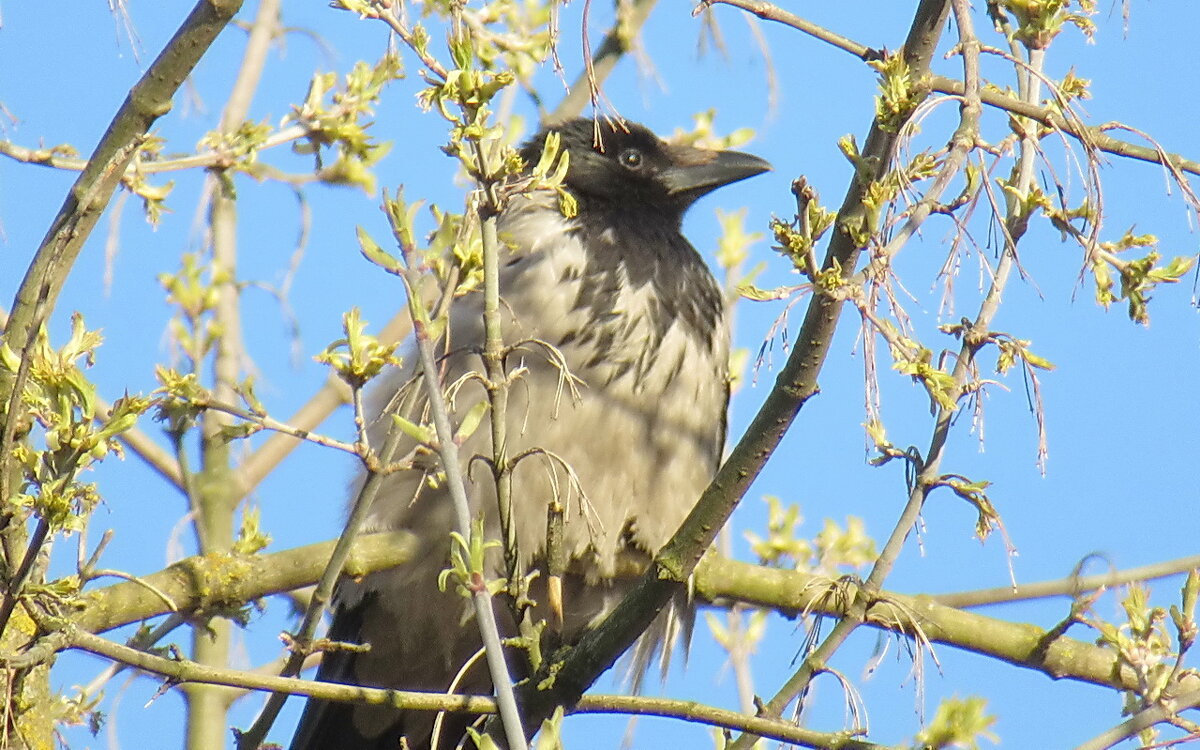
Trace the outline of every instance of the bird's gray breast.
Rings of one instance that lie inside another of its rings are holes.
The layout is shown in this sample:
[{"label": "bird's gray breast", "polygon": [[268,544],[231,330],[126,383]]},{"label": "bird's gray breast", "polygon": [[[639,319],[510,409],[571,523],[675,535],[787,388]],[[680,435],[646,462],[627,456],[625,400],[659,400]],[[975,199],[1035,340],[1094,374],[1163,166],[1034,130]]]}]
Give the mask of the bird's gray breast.
[{"label": "bird's gray breast", "polygon": [[[519,459],[513,473],[512,493],[518,543],[527,564],[544,550],[548,504],[556,498],[566,506],[565,546],[592,581],[610,577],[631,557],[643,562],[670,537],[714,474],[724,441],[728,344],[719,290],[700,258],[673,227],[675,262],[689,266],[666,282],[637,261],[665,263],[634,237],[588,231],[579,221],[562,217],[553,201],[533,201],[508,210],[500,216],[500,234],[508,246],[501,272],[501,313],[505,343],[514,347],[507,363],[510,381],[504,452],[510,461]],[[473,293],[453,303],[449,329],[451,354],[444,360],[444,384],[460,383],[451,404],[459,419],[487,395],[478,379],[464,376],[484,370],[478,353],[484,339],[481,294]],[[409,499],[377,505],[371,515],[371,528],[411,528],[426,542],[444,550],[453,516],[445,493],[418,488],[417,478],[390,477],[388,494]],[[468,462],[473,511],[486,517],[488,536],[499,539],[493,479],[478,461]],[[461,445],[462,456],[492,457],[491,435],[486,423]],[[386,404],[404,375],[381,386],[376,398]]]},{"label": "bird's gray breast", "polygon": [[[719,290],[697,254],[670,224],[642,234],[617,226],[590,232],[586,225],[563,217],[556,208],[535,205],[503,214],[499,230],[514,250],[500,277],[508,343],[525,342],[509,364],[522,374],[512,386],[508,425],[515,456],[521,450],[544,449],[543,458],[523,461],[514,475],[514,503],[522,517],[531,519],[521,541],[524,549],[540,550],[547,502],[556,492],[569,498],[568,549],[600,577],[610,577],[626,544],[653,554],[675,530],[714,473],[723,443],[727,384],[728,339]],[[575,399],[545,345],[552,346],[580,385]]]}]

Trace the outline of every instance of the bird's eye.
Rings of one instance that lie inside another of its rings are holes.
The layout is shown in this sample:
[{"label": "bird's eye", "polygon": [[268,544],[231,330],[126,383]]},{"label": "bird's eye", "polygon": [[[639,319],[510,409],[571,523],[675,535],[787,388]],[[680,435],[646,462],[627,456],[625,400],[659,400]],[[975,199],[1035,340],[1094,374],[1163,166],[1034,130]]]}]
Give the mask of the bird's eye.
[{"label": "bird's eye", "polygon": [[642,166],[643,160],[641,152],[636,149],[630,148],[623,151],[619,156],[620,163],[627,168],[633,170],[638,170]]}]

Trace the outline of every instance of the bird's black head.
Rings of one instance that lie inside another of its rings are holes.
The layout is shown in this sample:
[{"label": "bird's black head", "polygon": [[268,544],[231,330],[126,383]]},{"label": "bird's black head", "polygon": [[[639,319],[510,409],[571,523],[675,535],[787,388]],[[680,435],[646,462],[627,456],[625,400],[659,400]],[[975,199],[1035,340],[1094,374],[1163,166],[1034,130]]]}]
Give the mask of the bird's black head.
[{"label": "bird's black head", "polygon": [[521,156],[531,164],[540,157],[548,132],[560,133],[561,148],[570,152],[567,186],[583,203],[600,203],[666,212],[678,220],[693,202],[713,189],[771,170],[769,163],[755,156],[735,151],[716,151],[666,143],[642,125],[580,118],[545,127],[524,146]]}]

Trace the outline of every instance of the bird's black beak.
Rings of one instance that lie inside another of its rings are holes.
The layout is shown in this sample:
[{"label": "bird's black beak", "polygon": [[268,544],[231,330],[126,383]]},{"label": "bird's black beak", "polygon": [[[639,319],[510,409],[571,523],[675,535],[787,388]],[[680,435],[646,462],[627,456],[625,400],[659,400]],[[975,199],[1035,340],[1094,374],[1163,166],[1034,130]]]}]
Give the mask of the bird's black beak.
[{"label": "bird's black beak", "polygon": [[[694,200],[715,189],[772,170],[771,164],[754,155],[736,151],[704,151],[689,148],[686,158],[678,158],[675,165],[660,174],[660,178],[670,194]],[[677,151],[677,156],[685,156]]]}]

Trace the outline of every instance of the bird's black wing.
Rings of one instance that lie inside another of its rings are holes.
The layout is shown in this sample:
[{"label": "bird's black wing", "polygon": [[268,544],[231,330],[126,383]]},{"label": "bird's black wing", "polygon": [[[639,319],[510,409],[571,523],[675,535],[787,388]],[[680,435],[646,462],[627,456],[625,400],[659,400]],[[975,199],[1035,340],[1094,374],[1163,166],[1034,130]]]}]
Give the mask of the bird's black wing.
[{"label": "bird's black wing", "polygon": [[[290,747],[294,750],[333,750],[337,748],[360,748],[364,750],[393,750],[399,746],[398,741],[402,732],[400,716],[397,716],[396,726],[374,738],[364,737],[357,729],[353,720],[354,704],[310,699],[307,703]],[[361,643],[361,633],[364,616],[373,604],[375,596],[367,596],[353,606],[339,606],[327,635],[328,639],[342,642]],[[352,651],[338,650],[325,653],[316,677],[317,681],[344,684],[354,684],[354,661],[359,655]]]}]

